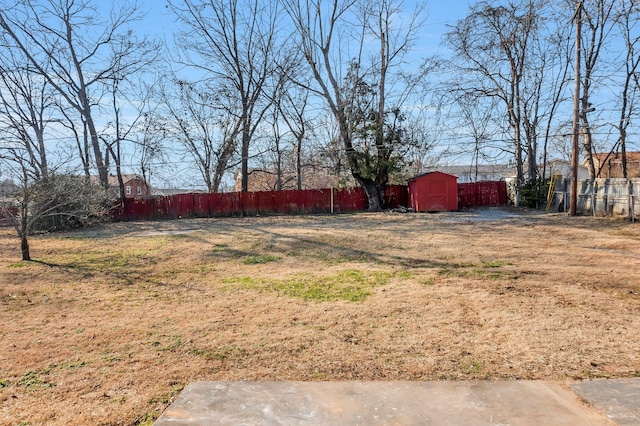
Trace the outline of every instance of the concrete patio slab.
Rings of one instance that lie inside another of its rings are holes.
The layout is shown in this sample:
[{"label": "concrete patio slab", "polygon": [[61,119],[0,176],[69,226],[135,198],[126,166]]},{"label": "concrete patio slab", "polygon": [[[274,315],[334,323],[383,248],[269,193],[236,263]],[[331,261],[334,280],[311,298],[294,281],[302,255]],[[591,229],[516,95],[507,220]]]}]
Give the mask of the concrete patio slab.
[{"label": "concrete patio slab", "polygon": [[188,385],[176,401],[156,421],[156,426],[182,425],[422,425],[613,425],[612,421],[582,400],[569,388],[561,384],[533,381],[413,382],[397,381],[393,382],[198,382]]},{"label": "concrete patio slab", "polygon": [[581,397],[586,400],[618,425],[640,425],[640,379],[630,379],[600,380],[587,381],[571,384],[571,388]]}]

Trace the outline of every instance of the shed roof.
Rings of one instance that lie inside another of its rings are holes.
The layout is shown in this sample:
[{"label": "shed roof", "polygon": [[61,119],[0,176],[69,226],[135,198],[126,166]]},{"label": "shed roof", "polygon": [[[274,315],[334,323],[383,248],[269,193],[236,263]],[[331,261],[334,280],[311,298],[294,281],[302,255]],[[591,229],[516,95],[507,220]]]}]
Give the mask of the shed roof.
[{"label": "shed roof", "polygon": [[413,178],[409,179],[409,182],[431,175],[442,175],[450,177],[457,179],[457,176],[439,171],[431,171],[429,172],[423,173],[419,175],[414,176]]}]

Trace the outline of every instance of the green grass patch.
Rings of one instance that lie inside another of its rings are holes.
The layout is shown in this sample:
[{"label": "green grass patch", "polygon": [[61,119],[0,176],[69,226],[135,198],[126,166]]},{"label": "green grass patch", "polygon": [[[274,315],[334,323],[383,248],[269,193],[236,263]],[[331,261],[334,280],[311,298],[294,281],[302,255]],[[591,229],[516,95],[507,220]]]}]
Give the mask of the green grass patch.
[{"label": "green grass patch", "polygon": [[43,263],[91,273],[120,272],[126,272],[130,270],[137,270],[141,267],[145,267],[149,264],[158,264],[158,259],[152,249],[142,248],[134,248],[120,249],[116,247],[98,247],[94,249],[84,250],[55,255],[47,259],[43,259]]},{"label": "green grass patch", "polygon": [[395,273],[395,277],[397,278],[404,279],[410,279],[414,277],[415,275],[413,272],[404,270],[405,271],[400,271]]},{"label": "green grass patch", "polygon": [[371,290],[375,287],[387,284],[393,274],[388,272],[362,271],[348,268],[333,275],[325,276],[304,273],[294,275],[288,278],[280,279],[243,277],[227,279],[223,283],[228,286],[238,285],[243,287],[265,291],[274,291],[290,297],[300,298],[305,300],[328,301],[346,300],[355,302],[364,300],[371,295]]},{"label": "green grass patch", "polygon": [[482,261],[482,264],[483,268],[499,268],[510,265],[510,263],[502,261],[495,260],[493,261]]},{"label": "green grass patch", "polygon": [[58,365],[58,368],[62,370],[70,370],[80,368],[87,366],[87,363],[83,361],[68,361]]},{"label": "green grass patch", "polygon": [[462,366],[464,371],[468,374],[477,374],[481,372],[484,368],[483,364],[479,361],[475,360],[471,360]]},{"label": "green grass patch", "polygon": [[105,352],[100,357],[101,360],[107,363],[111,364],[119,362],[123,360],[123,358],[121,354],[117,353]]},{"label": "green grass patch", "polygon": [[510,263],[497,260],[492,261],[482,261],[481,263],[482,269],[478,269],[478,265],[471,263],[454,263],[450,264],[445,267],[438,270],[439,276],[465,278],[475,278],[493,280],[506,279],[513,278],[513,273],[501,271],[498,269],[510,265]]},{"label": "green grass patch", "polygon": [[420,281],[420,283],[426,286],[431,286],[435,285],[435,280],[433,277],[429,277],[431,278],[424,279]]},{"label": "green grass patch", "polygon": [[438,274],[442,276],[449,277],[467,277],[470,275],[470,271],[465,269],[456,269],[446,268],[442,268],[438,270]]},{"label": "green grass patch", "polygon": [[247,265],[264,264],[279,261],[281,258],[277,256],[269,255],[258,255],[256,256],[252,256],[247,258],[243,260],[243,264]]},{"label": "green grass patch", "polygon": [[221,361],[242,359],[247,355],[247,351],[244,349],[236,345],[231,345],[210,349],[193,349],[189,351],[189,354],[196,356],[201,357],[208,360],[216,360]]},{"label": "green grass patch", "polygon": [[16,383],[19,386],[30,388],[41,389],[50,388],[56,385],[46,380],[41,376],[48,374],[49,370],[45,368],[45,370],[34,371],[30,371],[24,374],[22,378]]},{"label": "green grass patch", "polygon": [[224,253],[229,251],[230,249],[228,245],[229,244],[225,244],[219,243],[218,244],[214,244],[214,248],[212,250],[213,253]]},{"label": "green grass patch", "polygon": [[11,382],[8,380],[0,380],[0,388],[5,388],[11,386]]}]

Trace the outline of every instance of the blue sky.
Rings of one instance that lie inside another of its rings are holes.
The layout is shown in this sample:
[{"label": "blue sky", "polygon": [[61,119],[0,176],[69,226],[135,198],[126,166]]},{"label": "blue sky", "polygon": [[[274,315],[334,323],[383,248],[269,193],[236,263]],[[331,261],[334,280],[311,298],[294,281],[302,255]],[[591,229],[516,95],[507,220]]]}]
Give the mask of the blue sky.
[{"label": "blue sky", "polygon": [[[468,12],[470,4],[476,3],[475,1],[463,0],[433,0],[427,2],[428,16],[423,30],[424,34],[420,43],[420,49],[426,53],[435,53],[443,50],[440,45],[443,34],[448,31],[447,25],[455,25],[458,20],[464,18]],[[174,18],[167,10],[165,0],[143,0],[139,3],[147,14],[140,23],[142,31],[151,35],[165,38],[169,43],[173,32],[178,28]],[[410,11],[412,2],[408,0],[405,4]]]}]

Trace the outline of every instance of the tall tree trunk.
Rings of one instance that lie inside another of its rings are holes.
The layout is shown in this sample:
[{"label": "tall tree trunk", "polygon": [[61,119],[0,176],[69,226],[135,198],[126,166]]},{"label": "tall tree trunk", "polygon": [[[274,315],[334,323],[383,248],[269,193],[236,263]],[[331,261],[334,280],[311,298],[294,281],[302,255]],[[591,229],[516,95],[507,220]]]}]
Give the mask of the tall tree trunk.
[{"label": "tall tree trunk", "polygon": [[343,144],[351,173],[357,183],[363,187],[367,196],[368,202],[368,211],[381,211],[383,207],[383,202],[377,185],[374,179],[363,177],[359,171],[360,167],[359,159],[353,145],[345,111],[339,111],[336,116],[339,126],[340,134]]},{"label": "tall tree trunk", "polygon": [[626,132],[623,130],[621,133],[621,152],[622,160],[623,178],[628,179],[627,159],[626,144]]},{"label": "tall tree trunk", "polygon": [[303,134],[297,135],[296,156],[296,179],[297,189],[300,190],[302,189],[302,168],[301,151],[303,138]]},{"label": "tall tree trunk", "polygon": [[524,165],[522,144],[521,137],[521,133],[519,121],[516,121],[513,126],[514,136],[514,149],[515,155],[516,177],[516,185],[519,186],[525,183],[524,172]]},{"label": "tall tree trunk", "polygon": [[23,232],[21,235],[21,246],[22,260],[27,261],[31,261],[29,246],[27,234]]},{"label": "tall tree trunk", "polygon": [[95,125],[90,110],[85,110],[83,113],[87,127],[89,131],[90,140],[93,150],[101,186],[106,189],[108,188],[108,168],[103,159],[103,155],[100,148],[100,142]]},{"label": "tall tree trunk", "polygon": [[27,261],[31,260],[29,247],[28,236],[29,229],[28,220],[28,199],[25,199],[20,207],[20,222],[16,224],[16,229],[20,237],[21,243],[21,248],[22,260]]},{"label": "tall tree trunk", "polygon": [[367,197],[368,205],[367,210],[371,212],[375,212],[383,210],[383,198],[378,187],[374,181],[370,179],[364,179],[361,177],[354,175],[355,180],[360,184],[365,191]]},{"label": "tall tree trunk", "polygon": [[245,122],[243,125],[242,135],[241,156],[241,192],[248,192],[248,180],[249,170],[248,166],[249,150],[250,138],[249,129],[249,125]]}]

